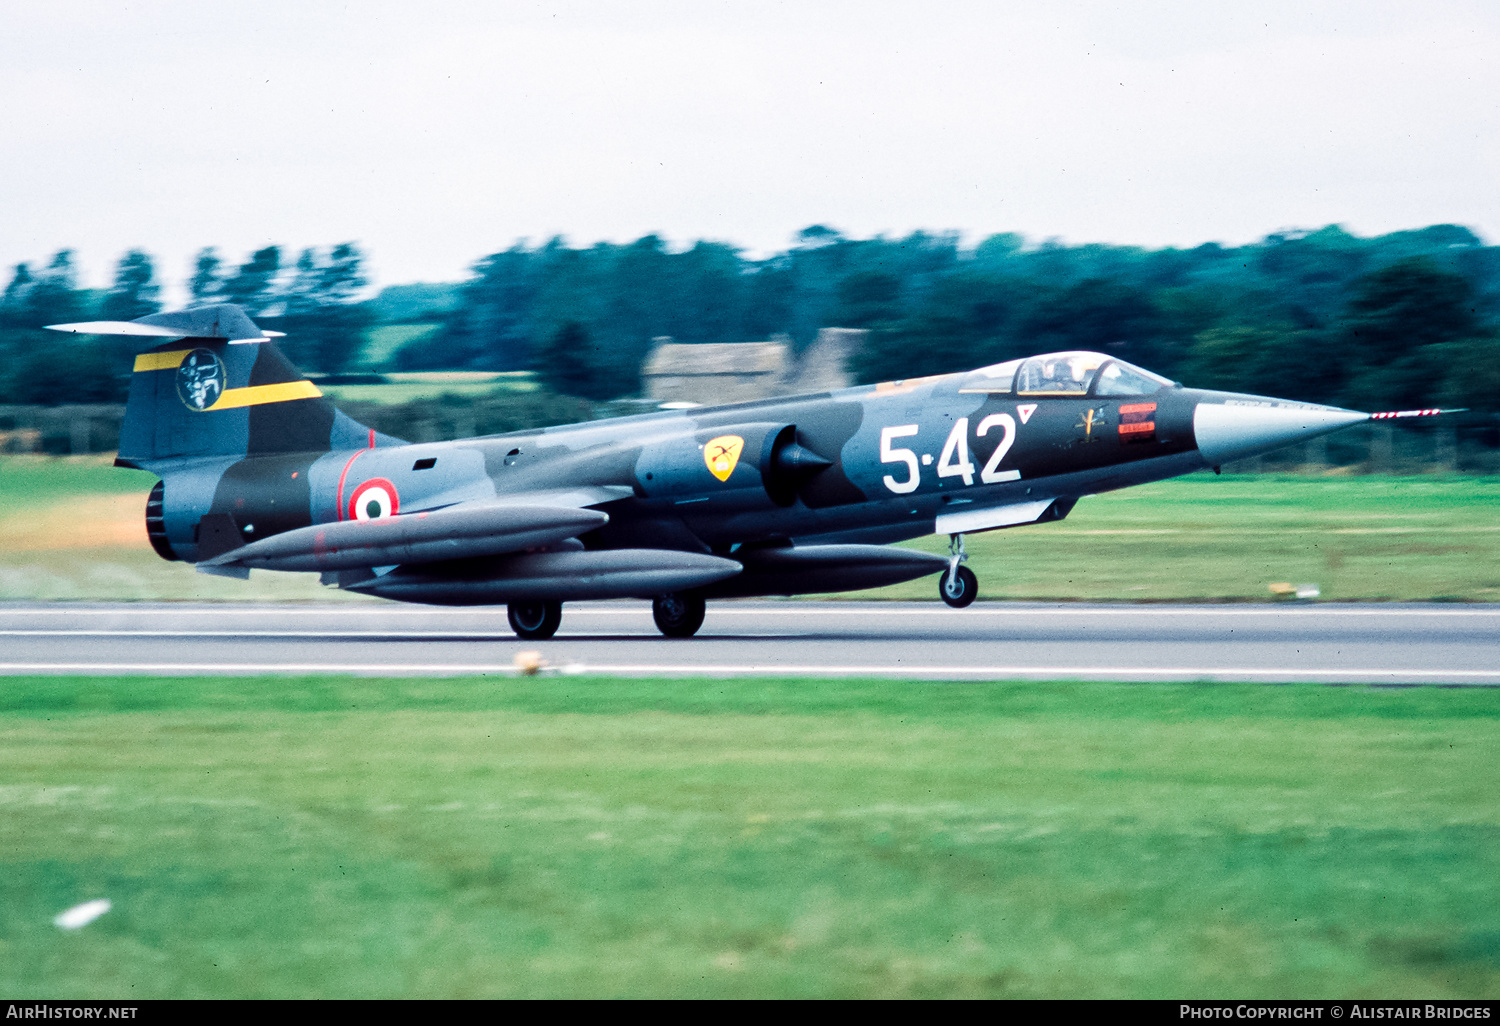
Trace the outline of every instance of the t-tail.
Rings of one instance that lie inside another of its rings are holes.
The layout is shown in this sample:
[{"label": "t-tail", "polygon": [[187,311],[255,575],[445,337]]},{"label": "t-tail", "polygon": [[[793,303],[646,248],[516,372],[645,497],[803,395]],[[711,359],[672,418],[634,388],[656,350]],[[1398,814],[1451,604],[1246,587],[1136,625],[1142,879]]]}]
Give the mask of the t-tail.
[{"label": "t-tail", "polygon": [[[48,326],[55,330],[84,334],[120,335],[155,344],[135,356],[116,464],[150,471],[161,478],[148,502],[147,527],[154,549],[166,559],[202,560],[256,537],[309,524],[308,470],[320,455],[335,451],[405,444],[362,425],[335,409],[314,382],[299,373],[272,339],[281,333],[262,331],[239,306],[225,304],[148,316],[129,322],[100,321]],[[239,523],[235,513],[251,494],[274,512],[258,516],[259,524]]]},{"label": "t-tail", "polygon": [[129,322],[90,322],[49,326],[54,330],[160,339],[160,344],[136,355],[120,440],[118,464],[161,472],[158,464],[207,457],[249,457],[288,453],[307,453],[399,443],[396,439],[380,436],[337,411],[316,385],[295,369],[271,337],[280,333],[261,331],[240,307],[226,304],[148,316]]}]

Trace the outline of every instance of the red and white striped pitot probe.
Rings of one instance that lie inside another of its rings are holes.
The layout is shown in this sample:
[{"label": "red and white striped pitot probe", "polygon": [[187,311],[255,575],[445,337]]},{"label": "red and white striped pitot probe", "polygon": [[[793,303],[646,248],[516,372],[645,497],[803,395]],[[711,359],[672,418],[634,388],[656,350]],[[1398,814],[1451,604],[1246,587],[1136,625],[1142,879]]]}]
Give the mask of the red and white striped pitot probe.
[{"label": "red and white striped pitot probe", "polygon": [[1390,419],[1401,419],[1433,416],[1466,412],[1466,408],[1452,409],[1445,409],[1431,408],[1414,410],[1376,412],[1369,415],[1371,420]]}]

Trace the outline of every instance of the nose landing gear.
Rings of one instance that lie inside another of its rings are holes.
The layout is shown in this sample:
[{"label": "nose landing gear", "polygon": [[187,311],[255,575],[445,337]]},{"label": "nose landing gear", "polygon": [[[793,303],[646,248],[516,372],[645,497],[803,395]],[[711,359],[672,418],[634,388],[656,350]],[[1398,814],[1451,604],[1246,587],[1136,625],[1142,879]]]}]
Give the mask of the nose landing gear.
[{"label": "nose landing gear", "polygon": [[940,596],[947,605],[954,608],[962,608],[971,604],[977,596],[978,586],[976,575],[962,564],[967,560],[963,534],[951,534],[950,539],[950,556],[949,567],[940,580],[939,589]]}]

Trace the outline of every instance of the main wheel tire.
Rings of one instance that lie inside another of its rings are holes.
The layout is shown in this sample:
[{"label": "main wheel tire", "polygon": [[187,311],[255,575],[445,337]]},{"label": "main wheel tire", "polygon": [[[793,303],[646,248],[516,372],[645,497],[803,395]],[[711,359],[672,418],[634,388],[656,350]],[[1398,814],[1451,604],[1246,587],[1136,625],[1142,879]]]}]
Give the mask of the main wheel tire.
[{"label": "main wheel tire", "polygon": [[977,596],[978,588],[976,575],[966,567],[959,565],[954,573],[945,572],[940,579],[939,590],[942,600],[952,608],[962,608],[971,604]]},{"label": "main wheel tire", "polygon": [[706,601],[701,595],[674,592],[660,596],[653,600],[653,617],[658,628],[664,636],[671,638],[685,638],[693,636],[701,627],[706,615]]},{"label": "main wheel tire", "polygon": [[511,603],[508,606],[508,619],[511,627],[517,636],[526,640],[544,640],[552,637],[559,627],[562,613],[562,602],[537,600]]}]

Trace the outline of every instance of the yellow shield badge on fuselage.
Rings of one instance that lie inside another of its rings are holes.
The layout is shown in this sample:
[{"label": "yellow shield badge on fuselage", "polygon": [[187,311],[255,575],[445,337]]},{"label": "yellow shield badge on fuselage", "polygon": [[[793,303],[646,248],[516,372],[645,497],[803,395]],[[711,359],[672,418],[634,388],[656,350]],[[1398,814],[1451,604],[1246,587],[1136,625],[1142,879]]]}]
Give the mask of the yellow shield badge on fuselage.
[{"label": "yellow shield badge on fuselage", "polygon": [[704,459],[709,472],[721,482],[726,482],[736,466],[744,445],[744,440],[740,436],[726,435],[710,440],[704,447]]}]

